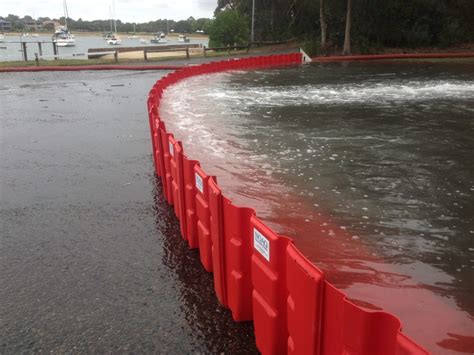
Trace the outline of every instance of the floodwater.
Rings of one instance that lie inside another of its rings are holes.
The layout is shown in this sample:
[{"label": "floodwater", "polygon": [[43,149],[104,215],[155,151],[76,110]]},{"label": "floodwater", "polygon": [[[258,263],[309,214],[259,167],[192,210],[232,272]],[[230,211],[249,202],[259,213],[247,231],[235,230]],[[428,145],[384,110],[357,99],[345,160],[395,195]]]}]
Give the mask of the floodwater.
[{"label": "floodwater", "polygon": [[[140,35],[135,39],[131,39],[126,36],[121,36],[122,44],[119,46],[108,45],[102,37],[98,36],[92,36],[82,35],[75,33],[75,46],[71,47],[58,47],[58,52],[60,59],[88,59],[87,54],[89,48],[110,48],[110,50],[122,47],[140,47],[166,45],[177,45],[182,43],[178,42],[177,37],[170,37],[167,43],[159,44],[148,43],[143,45],[140,41]],[[28,60],[35,60],[35,53],[40,53],[37,42],[51,42],[51,35],[41,35],[37,37],[27,37],[13,36],[7,34],[4,42],[0,42],[0,61],[16,61],[23,60],[22,47],[19,42],[27,42],[27,50]],[[51,43],[42,43],[42,52],[45,60],[53,60],[53,47]],[[189,44],[201,44],[207,46],[209,41],[205,38],[191,38]],[[144,37],[149,43],[150,35]]]},{"label": "floodwater", "polygon": [[187,155],[201,161],[205,171],[216,176],[225,193],[238,204],[251,207],[278,232],[292,237],[306,256],[324,270],[326,277],[358,304],[371,309],[385,309],[401,318],[405,333],[434,353],[474,353],[474,167],[474,65],[470,63],[388,63],[315,64],[309,66],[245,72],[239,71],[189,79],[169,89],[163,102],[162,114],[170,131],[183,142]]},{"label": "floodwater", "polygon": [[180,235],[179,226],[173,212],[163,200],[161,186],[154,176],[146,103],[147,94],[153,84],[165,72],[82,72],[27,73],[0,74],[0,354],[10,354],[48,352],[73,353],[238,353],[257,353],[251,323],[233,323],[229,311],[219,305],[213,289],[212,276],[202,269],[197,251],[190,251]]}]

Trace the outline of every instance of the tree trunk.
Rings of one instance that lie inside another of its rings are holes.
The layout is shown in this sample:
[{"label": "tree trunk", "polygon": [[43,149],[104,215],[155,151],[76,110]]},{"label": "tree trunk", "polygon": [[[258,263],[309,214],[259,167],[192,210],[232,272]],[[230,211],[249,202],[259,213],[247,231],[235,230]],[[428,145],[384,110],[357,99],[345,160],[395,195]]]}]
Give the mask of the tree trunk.
[{"label": "tree trunk", "polygon": [[352,0],[347,0],[347,13],[346,22],[345,37],[343,51],[343,55],[351,55],[351,30],[352,4]]},{"label": "tree trunk", "polygon": [[327,25],[325,15],[325,0],[320,0],[320,15],[321,35],[321,47],[324,51],[326,49],[327,33],[326,34]]}]

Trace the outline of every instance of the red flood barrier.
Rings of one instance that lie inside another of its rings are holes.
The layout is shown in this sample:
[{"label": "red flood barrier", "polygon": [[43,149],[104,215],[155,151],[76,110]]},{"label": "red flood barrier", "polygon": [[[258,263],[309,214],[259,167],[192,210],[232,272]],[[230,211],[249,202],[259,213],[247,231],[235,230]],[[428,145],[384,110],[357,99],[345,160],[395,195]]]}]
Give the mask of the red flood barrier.
[{"label": "red flood barrier", "polygon": [[210,222],[209,190],[208,182],[210,178],[197,164],[194,169],[195,173],[196,201],[197,231],[199,243],[200,260],[206,271],[211,272],[213,271],[212,249],[213,249],[211,237]]},{"label": "red flood barrier", "polygon": [[215,291],[219,302],[230,310],[235,321],[254,321],[257,348],[264,354],[386,354],[390,355],[423,354],[428,353],[400,332],[399,318],[384,312],[366,310],[347,300],[344,294],[325,280],[323,272],[303,256],[290,239],[279,235],[273,231],[260,220],[253,209],[235,206],[224,194],[217,182],[216,178],[205,173],[199,162],[191,159],[185,153],[183,147],[166,128],[159,115],[160,100],[167,87],[187,77],[229,70],[267,67],[301,63],[303,57],[300,53],[255,57],[202,64],[171,73],[162,78],[153,86],[147,101],[154,162],[157,175],[161,177],[166,201],[172,206],[180,224],[181,235],[191,248],[199,248],[199,258],[205,270],[213,273]]},{"label": "red flood barrier", "polygon": [[184,239],[187,240],[189,247],[193,249],[199,247],[199,242],[197,232],[197,223],[196,208],[195,197],[196,193],[195,182],[195,174],[194,170],[198,162],[193,160],[188,159],[184,154],[183,159],[184,203],[183,210],[184,208],[184,215],[186,227]]},{"label": "red flood barrier", "polygon": [[286,238],[280,237],[261,222],[256,217],[252,217],[251,221],[253,229],[253,243],[252,266],[251,270],[253,289],[252,297],[254,322],[257,346],[264,354],[276,354],[286,350],[287,346],[288,330],[286,326],[287,321],[286,304],[286,299],[287,295],[286,284],[285,252],[290,240]]},{"label": "red flood barrier", "polygon": [[171,173],[171,188],[173,196],[175,214],[180,221],[181,233],[184,238],[185,235],[186,225],[184,195],[184,184],[183,161],[183,151],[181,142],[177,142],[174,138],[174,136],[170,135],[169,138],[170,165]]},{"label": "red flood barrier", "polygon": [[322,272],[318,269],[305,258],[302,255],[293,244],[289,244],[286,251],[286,275],[292,275],[287,280],[287,288],[288,292],[287,303],[288,343],[288,354],[301,354],[308,353],[319,354],[318,347],[320,341],[321,325],[319,321],[322,316],[322,308],[323,276]]},{"label": "red flood barrier", "polygon": [[234,321],[245,321],[253,319],[252,304],[252,292],[253,290],[251,276],[251,257],[252,253],[251,244],[251,217],[256,214],[253,209],[235,206],[228,198],[222,197],[222,204],[224,247],[225,286],[227,302],[226,306],[231,310]]}]

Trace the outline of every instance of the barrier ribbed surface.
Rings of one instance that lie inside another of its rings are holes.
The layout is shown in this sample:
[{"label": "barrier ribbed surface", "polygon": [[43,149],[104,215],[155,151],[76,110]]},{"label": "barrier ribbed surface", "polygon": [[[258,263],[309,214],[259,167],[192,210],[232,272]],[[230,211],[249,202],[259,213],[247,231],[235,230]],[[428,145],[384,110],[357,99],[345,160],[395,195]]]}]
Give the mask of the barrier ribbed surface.
[{"label": "barrier ribbed surface", "polygon": [[165,196],[179,220],[182,237],[186,240],[190,248],[198,248],[201,262],[205,270],[213,272],[215,291],[219,302],[230,310],[235,321],[253,320],[257,347],[264,354],[381,354],[385,355],[424,354],[428,352],[401,333],[401,325],[398,318],[386,312],[366,310],[350,302],[343,293],[325,280],[323,272],[303,256],[291,240],[276,233],[257,217],[253,209],[235,206],[224,194],[217,182],[217,177],[207,175],[198,161],[193,160],[185,154],[182,144],[167,129],[159,114],[160,103],[164,90],[171,85],[188,77],[236,69],[247,69],[300,64],[302,60],[300,53],[245,58],[208,63],[172,72],[156,82],[149,94],[148,107],[150,128],[156,174],[161,177]]}]

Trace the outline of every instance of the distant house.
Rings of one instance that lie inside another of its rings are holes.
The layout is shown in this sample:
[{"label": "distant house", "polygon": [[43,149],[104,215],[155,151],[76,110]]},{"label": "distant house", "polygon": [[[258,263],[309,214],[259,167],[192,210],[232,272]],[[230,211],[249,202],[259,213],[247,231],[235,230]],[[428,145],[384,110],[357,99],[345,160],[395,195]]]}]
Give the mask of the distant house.
[{"label": "distant house", "polygon": [[42,28],[42,24],[36,21],[32,20],[27,20],[22,23],[24,23],[24,27],[26,30],[30,30],[35,29],[33,30],[38,30]]},{"label": "distant house", "polygon": [[61,26],[60,22],[56,21],[44,21],[42,24],[42,28],[48,30],[54,31],[55,29],[60,27]]},{"label": "distant house", "polygon": [[12,26],[10,22],[3,19],[0,19],[0,31],[10,31],[12,30]]}]

